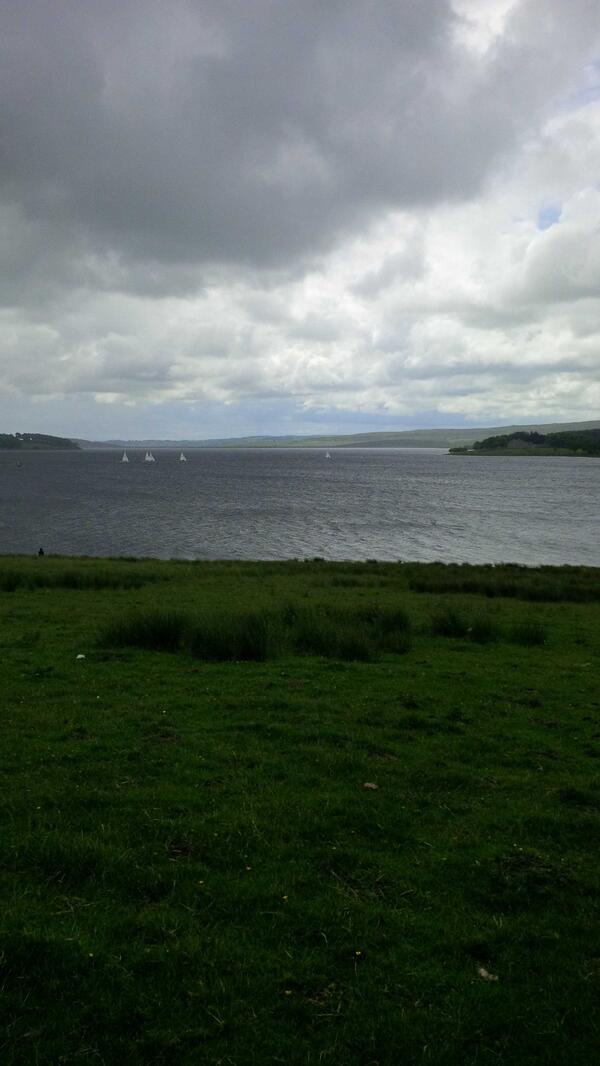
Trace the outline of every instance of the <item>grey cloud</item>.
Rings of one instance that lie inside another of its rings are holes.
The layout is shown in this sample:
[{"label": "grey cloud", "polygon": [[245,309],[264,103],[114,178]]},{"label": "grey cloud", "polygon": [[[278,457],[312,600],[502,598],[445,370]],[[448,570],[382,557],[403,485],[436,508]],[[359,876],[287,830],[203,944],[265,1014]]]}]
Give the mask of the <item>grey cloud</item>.
[{"label": "grey cloud", "polygon": [[166,261],[155,258],[134,258],[117,250],[95,245],[90,235],[61,220],[33,218],[13,202],[0,205],[0,306],[25,308],[28,314],[35,317],[50,315],[54,305],[73,298],[74,292],[113,293],[125,292],[153,299],[175,296],[197,295],[203,292],[209,280],[208,272],[197,264]]},{"label": "grey cloud", "polygon": [[[557,2],[541,4],[559,23],[551,33],[548,16],[537,29],[538,40],[562,44],[554,56],[526,46],[518,24],[486,65],[460,48],[453,38],[455,19],[449,0],[369,4],[356,0],[290,0],[278,6],[263,0],[244,5],[227,0],[141,0],[93,2],[22,0],[16,5],[4,5],[0,81],[5,117],[2,130],[2,171],[5,196],[20,204],[29,219],[54,220],[92,240],[97,251],[115,250],[135,260],[275,264],[322,249],[338,234],[361,224],[378,209],[473,194],[493,164],[546,103],[548,83],[565,80],[569,47],[583,48],[578,11],[590,12],[588,0],[574,0],[566,19]],[[520,19],[540,13],[540,2],[529,2]],[[514,107],[519,93],[527,99],[527,108]]]},{"label": "grey cloud", "polygon": [[[595,233],[584,212],[569,215],[568,199],[597,173],[597,150],[580,148],[599,123],[588,109],[585,122],[561,114],[544,141],[541,126],[569,97],[574,77],[600,44],[598,0],[516,0],[504,33],[484,54],[461,43],[451,0],[251,0],[21,0],[0,5],[0,377],[6,392],[40,398],[60,394],[109,402],[153,402],[153,424],[163,404],[267,403],[378,411],[463,403],[463,410],[482,410],[496,391],[514,411],[519,389],[534,397],[538,381],[594,380],[599,269]],[[557,173],[566,213],[552,230],[522,239],[510,219],[507,254],[499,237],[491,236],[489,254],[481,227],[458,203],[515,183],[515,157],[537,172],[546,196]],[[535,338],[549,349],[545,367],[537,362]],[[578,159],[585,160],[586,181],[577,176]],[[447,225],[451,213],[466,221]]]}]

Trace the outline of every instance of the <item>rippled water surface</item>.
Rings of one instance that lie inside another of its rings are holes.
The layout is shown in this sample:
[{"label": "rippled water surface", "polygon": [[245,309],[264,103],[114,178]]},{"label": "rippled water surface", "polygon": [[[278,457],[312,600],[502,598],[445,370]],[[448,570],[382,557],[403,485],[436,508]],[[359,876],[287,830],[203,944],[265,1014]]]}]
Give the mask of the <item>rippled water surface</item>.
[{"label": "rippled water surface", "polygon": [[143,463],[143,452],[130,451],[130,464],[121,464],[119,451],[22,453],[0,452],[0,552],[34,553],[41,544],[48,553],[105,556],[125,555],[207,559],[221,558],[276,559],[322,556],[331,559],[432,560],[478,562],[564,563],[600,565],[600,460],[545,457],[468,458],[436,450],[394,449],[335,449],[328,461],[323,450],[214,450],[189,451],[187,464],[178,462],[178,453],[155,449],[156,463]]}]

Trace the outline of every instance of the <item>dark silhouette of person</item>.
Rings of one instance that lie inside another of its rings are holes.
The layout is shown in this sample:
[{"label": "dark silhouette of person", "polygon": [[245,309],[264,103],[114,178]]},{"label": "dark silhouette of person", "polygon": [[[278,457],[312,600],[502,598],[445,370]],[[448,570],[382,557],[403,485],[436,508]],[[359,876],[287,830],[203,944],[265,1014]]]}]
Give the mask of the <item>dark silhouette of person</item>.
[{"label": "dark silhouette of person", "polygon": [[37,554],[38,554],[40,557],[45,555],[43,547],[40,547]]}]

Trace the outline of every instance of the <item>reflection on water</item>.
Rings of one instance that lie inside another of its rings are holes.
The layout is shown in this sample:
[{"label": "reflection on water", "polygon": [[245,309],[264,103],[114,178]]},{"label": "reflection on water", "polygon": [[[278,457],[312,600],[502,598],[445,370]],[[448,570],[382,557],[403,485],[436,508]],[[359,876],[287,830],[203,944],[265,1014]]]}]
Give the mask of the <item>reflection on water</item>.
[{"label": "reflection on water", "polygon": [[476,562],[566,563],[600,565],[598,538],[600,459],[463,457],[436,450],[346,449],[333,451],[329,462],[322,449],[216,450],[187,451],[187,463],[178,462],[179,452],[154,449],[155,464],[145,464],[143,451],[128,450],[130,464],[121,464],[119,451],[23,453],[0,452],[0,552],[34,553],[41,544],[50,553],[100,556],[119,555],[189,558],[283,559],[322,556],[329,559],[434,560]]}]

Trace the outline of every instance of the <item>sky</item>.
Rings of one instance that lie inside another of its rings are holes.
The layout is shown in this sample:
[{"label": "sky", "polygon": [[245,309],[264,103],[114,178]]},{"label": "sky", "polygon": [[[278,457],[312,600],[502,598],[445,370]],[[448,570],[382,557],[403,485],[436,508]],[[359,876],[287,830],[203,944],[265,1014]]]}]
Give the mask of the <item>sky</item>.
[{"label": "sky", "polygon": [[195,438],[583,420],[600,417],[600,4],[593,0],[164,0],[0,0],[0,432],[43,432],[89,438]]}]

